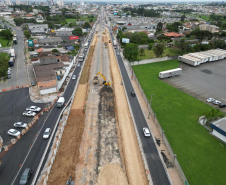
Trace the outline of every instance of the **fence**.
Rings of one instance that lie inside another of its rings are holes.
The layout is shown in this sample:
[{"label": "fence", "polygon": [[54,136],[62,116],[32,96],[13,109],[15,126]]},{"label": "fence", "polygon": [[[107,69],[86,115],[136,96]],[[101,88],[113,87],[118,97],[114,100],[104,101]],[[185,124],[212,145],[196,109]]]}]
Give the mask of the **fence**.
[{"label": "fence", "polygon": [[162,136],[164,144],[165,144],[168,150],[170,155],[173,159],[174,164],[176,167],[181,177],[181,178],[186,185],[190,185],[189,184],[185,175],[177,159],[177,155],[175,154],[174,153],[171,147],[165,134],[165,132],[161,127],[159,122],[156,116],[156,115],[152,109],[148,100],[135,74],[130,64],[129,67],[133,75],[133,80],[135,80],[138,85],[139,88],[142,93],[144,100],[147,105],[157,127]]},{"label": "fence", "polygon": [[159,58],[148,59],[139,61],[135,61],[130,64],[134,65],[139,65],[151,63],[164,61],[169,60],[178,59],[178,56],[171,56],[167,57],[163,57]]},{"label": "fence", "polygon": [[57,83],[59,84],[57,86],[58,90],[59,90],[63,84],[70,71],[70,70],[75,62],[76,58],[78,55],[76,55],[73,59],[72,61],[68,67],[66,72],[63,77],[61,81]]}]

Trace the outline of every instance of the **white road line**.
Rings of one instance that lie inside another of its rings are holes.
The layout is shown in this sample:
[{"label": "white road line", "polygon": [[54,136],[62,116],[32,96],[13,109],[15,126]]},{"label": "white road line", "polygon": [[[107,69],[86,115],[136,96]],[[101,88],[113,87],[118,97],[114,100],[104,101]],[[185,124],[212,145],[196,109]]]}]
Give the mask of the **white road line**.
[{"label": "white road line", "polygon": [[29,150],[20,168],[17,174],[12,183],[12,185],[13,185],[21,170],[23,166],[31,151],[37,139],[38,138],[41,131],[46,122],[46,121],[48,118],[51,112],[55,106],[56,105],[54,105],[48,115],[47,118],[46,118],[44,123],[38,133],[37,136],[34,141],[31,148]]}]

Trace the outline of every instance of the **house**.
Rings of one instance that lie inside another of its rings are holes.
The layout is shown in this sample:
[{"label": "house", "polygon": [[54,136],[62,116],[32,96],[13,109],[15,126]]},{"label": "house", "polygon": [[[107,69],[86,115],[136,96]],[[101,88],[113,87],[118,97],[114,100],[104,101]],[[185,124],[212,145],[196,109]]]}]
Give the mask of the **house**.
[{"label": "house", "polygon": [[60,62],[59,63],[59,59],[53,58],[42,58],[44,59],[40,59],[40,63],[38,63],[34,64],[33,69],[34,73],[37,83],[41,96],[42,95],[57,92],[60,90],[57,87],[57,79],[62,76],[63,76],[66,70],[62,67],[64,67],[64,64]]},{"label": "house", "polygon": [[62,43],[64,41],[59,37],[52,37],[52,38],[38,39],[39,46],[40,45],[58,45]]},{"label": "house", "polygon": [[166,33],[168,32],[164,33],[164,35],[169,37],[174,38],[183,37],[184,35],[183,34],[179,34],[175,32]]},{"label": "house", "polygon": [[28,26],[29,30],[36,29],[45,29],[43,30],[48,31],[48,24],[29,24]]},{"label": "house", "polygon": [[210,127],[213,129],[212,134],[213,135],[219,139],[226,143],[226,118],[222,118],[224,119],[221,119],[215,122],[210,124]]},{"label": "house", "polygon": [[212,33],[219,32],[219,27],[218,27],[214,25],[203,24],[199,25],[200,30],[206,30],[211,32]]}]

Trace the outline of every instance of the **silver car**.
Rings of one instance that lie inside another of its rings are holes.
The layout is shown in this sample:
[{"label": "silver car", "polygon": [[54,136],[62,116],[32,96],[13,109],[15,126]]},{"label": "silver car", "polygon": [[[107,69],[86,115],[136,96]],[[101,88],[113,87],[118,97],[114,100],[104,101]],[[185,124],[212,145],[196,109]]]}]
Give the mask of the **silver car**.
[{"label": "silver car", "polygon": [[14,127],[21,128],[26,128],[27,126],[27,124],[22,122],[16,122],[15,124],[14,122]]},{"label": "silver car", "polygon": [[18,130],[14,129],[10,129],[7,133],[12,136],[15,136],[16,137],[20,135],[20,132]]}]

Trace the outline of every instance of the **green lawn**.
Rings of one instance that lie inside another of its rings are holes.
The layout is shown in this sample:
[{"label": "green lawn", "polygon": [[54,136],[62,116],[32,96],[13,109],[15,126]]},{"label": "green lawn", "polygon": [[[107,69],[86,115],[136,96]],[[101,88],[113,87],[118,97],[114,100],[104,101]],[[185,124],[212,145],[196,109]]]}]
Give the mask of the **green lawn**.
[{"label": "green lawn", "polygon": [[[152,107],[167,137],[174,152],[177,156],[179,162],[190,184],[191,185],[220,185],[225,184],[225,179],[224,177],[226,169],[226,146],[221,142],[209,134],[207,130],[202,126],[198,124],[198,119],[205,112],[212,111],[212,107],[177,89],[158,79],[160,70],[161,71],[177,68],[180,63],[176,60],[167,61],[143,65],[135,66],[133,68],[138,79],[148,99],[150,98],[150,94],[155,94],[152,99]],[[220,111],[219,114],[223,114]]]},{"label": "green lawn", "polygon": [[[92,18],[85,17],[81,17],[80,16],[79,21],[85,21],[89,22],[90,19],[93,19],[94,22],[96,19],[96,17]],[[71,22],[75,22],[78,20],[76,19],[67,19],[65,20],[69,23]]]},{"label": "green lawn", "polygon": [[[211,19],[210,20],[210,15],[192,15],[194,14],[190,15],[198,18],[201,18],[208,22],[215,21]],[[217,20],[225,23],[226,23],[226,21],[224,18],[223,20],[223,16],[220,20]]]},{"label": "green lawn", "polygon": [[8,40],[7,40],[4,38],[0,38],[0,44],[3,46],[1,47],[10,47],[11,40],[8,45],[9,46],[7,46]]},{"label": "green lawn", "polygon": [[[179,49],[165,48],[165,49],[164,53],[162,57],[169,56],[183,55],[184,53]],[[153,50],[145,50],[145,54],[144,55],[140,55],[140,53],[137,57],[137,59],[138,61],[146,59],[156,58],[156,56],[154,54]]]}]

